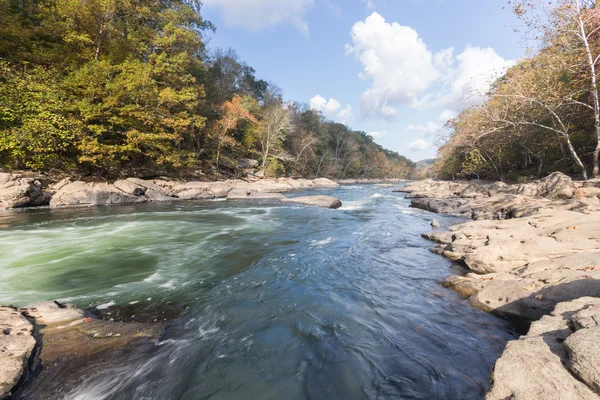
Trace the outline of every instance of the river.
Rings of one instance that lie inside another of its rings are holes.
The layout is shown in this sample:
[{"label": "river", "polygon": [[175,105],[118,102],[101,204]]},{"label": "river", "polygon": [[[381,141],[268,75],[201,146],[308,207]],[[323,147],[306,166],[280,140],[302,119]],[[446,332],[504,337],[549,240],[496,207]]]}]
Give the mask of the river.
[{"label": "river", "polygon": [[[348,185],[319,192],[339,197],[345,206],[338,210],[278,204],[221,201],[15,212],[0,215],[0,304],[28,305],[42,300],[57,299],[85,307],[96,306],[102,309],[143,304],[168,304],[186,306],[185,312],[171,323],[157,345],[141,354],[80,376],[60,394],[65,399],[424,399],[483,400],[494,362],[514,333],[508,323],[470,306],[456,294],[441,287],[440,281],[460,268],[427,250],[433,245],[419,236],[429,230],[433,214],[410,208],[408,201],[388,188],[371,185]],[[460,221],[455,218],[436,216],[445,227]],[[20,398],[36,398],[25,393]]]}]

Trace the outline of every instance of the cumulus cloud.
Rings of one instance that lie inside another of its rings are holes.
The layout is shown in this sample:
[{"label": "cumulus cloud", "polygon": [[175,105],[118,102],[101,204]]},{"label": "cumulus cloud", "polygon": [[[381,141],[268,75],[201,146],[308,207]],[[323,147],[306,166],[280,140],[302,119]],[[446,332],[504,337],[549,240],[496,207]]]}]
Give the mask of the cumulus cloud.
[{"label": "cumulus cloud", "polygon": [[347,123],[352,117],[352,108],[349,104],[346,107],[342,108],[341,102],[333,98],[326,99],[320,95],[317,95],[310,99],[309,103],[309,107],[314,110],[322,112],[327,117],[342,123]]},{"label": "cumulus cloud", "polygon": [[373,12],[370,16],[354,25],[350,32],[352,43],[346,45],[346,53],[352,55],[362,64],[363,70],[358,77],[364,80],[371,81],[371,86],[361,95],[361,109],[368,116],[377,116],[392,120],[397,115],[397,106],[406,105],[413,107],[441,106],[458,109],[467,104],[481,102],[489,88],[492,81],[505,72],[513,62],[505,60],[492,49],[469,46],[461,53],[455,56],[455,48],[446,48],[435,53],[431,51],[415,29],[408,26],[387,22],[378,12]]},{"label": "cumulus cloud", "polygon": [[428,150],[432,148],[433,147],[433,143],[421,138],[419,138],[409,143],[409,148],[411,151],[415,151],[415,152]]},{"label": "cumulus cloud", "polygon": [[305,13],[314,6],[315,0],[254,0],[250,1],[230,0],[203,0],[203,4],[208,7],[213,7],[219,9],[227,26],[241,28],[255,32],[285,23],[293,23],[297,28],[306,33],[308,32],[308,25],[305,18]]}]

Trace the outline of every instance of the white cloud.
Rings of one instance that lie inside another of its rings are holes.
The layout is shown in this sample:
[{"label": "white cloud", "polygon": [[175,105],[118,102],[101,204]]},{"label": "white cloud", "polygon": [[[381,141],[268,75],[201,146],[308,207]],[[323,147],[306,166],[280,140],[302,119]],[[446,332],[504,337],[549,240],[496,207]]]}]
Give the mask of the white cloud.
[{"label": "white cloud", "polygon": [[455,111],[467,105],[477,104],[482,101],[492,82],[506,71],[514,62],[505,60],[491,48],[481,48],[469,46],[460,54],[456,56],[454,48],[446,48],[435,53],[431,51],[415,29],[408,26],[403,26],[395,22],[387,22],[380,14],[373,12],[366,20],[357,22],[350,32],[352,43],[346,45],[346,52],[355,56],[364,69],[359,75],[361,79],[371,81],[371,86],[361,95],[361,108],[366,115],[393,119],[397,113],[397,107],[405,105],[417,108],[433,106],[443,106]]},{"label": "white cloud", "polygon": [[415,152],[428,150],[432,148],[433,144],[430,142],[420,138],[413,141],[408,146],[411,151],[415,151]]},{"label": "white cloud", "polygon": [[323,97],[319,95],[317,95],[310,99],[309,106],[311,109],[322,112],[326,116],[339,122],[345,124],[353,117],[352,111],[352,107],[348,104],[344,109],[339,101],[332,98],[328,100]]},{"label": "white cloud", "polygon": [[338,100],[331,98],[328,100],[323,97],[319,95],[317,95],[310,99],[310,108],[328,114],[337,112],[341,108],[341,104]]},{"label": "white cloud", "polygon": [[380,139],[387,136],[391,135],[391,132],[387,131],[383,130],[385,131],[377,131],[369,132],[368,135],[369,135],[376,139]]},{"label": "white cloud", "polygon": [[254,32],[273,27],[281,24],[290,22],[303,32],[308,33],[308,25],[305,18],[305,13],[314,6],[315,0],[247,0],[243,1],[237,0],[202,0],[203,4],[208,7],[214,7],[219,9],[224,19],[226,25],[232,27],[239,27]]},{"label": "white cloud", "polygon": [[340,122],[344,124],[346,124],[352,117],[353,116],[352,111],[352,107],[348,104],[346,107],[339,112],[337,116]]},{"label": "white cloud", "polygon": [[444,123],[457,117],[457,112],[452,110],[446,109],[441,113],[439,117],[440,121],[444,122]]},{"label": "white cloud", "polygon": [[409,103],[424,94],[439,77],[439,72],[435,61],[444,61],[447,56],[447,51],[434,56],[415,30],[410,27],[402,26],[397,23],[388,23],[380,14],[373,12],[366,20],[356,23],[351,30],[352,44],[346,46],[347,54],[353,54],[363,66],[363,71],[360,75],[361,79],[371,81],[372,85],[361,97],[361,106],[364,112],[370,116],[379,115],[386,118],[393,118],[396,114],[396,105]]},{"label": "white cloud", "polygon": [[420,125],[409,124],[406,129],[408,131],[415,131],[419,133],[424,137],[430,136],[439,132],[443,128],[442,125],[434,122],[427,122],[426,124]]}]

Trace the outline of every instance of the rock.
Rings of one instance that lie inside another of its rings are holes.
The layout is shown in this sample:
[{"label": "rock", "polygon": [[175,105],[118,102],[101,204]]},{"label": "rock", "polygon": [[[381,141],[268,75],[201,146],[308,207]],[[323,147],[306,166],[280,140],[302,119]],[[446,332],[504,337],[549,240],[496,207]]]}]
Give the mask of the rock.
[{"label": "rock", "polygon": [[[569,368],[580,380],[597,393],[600,393],[600,327],[596,326],[579,330],[568,337],[564,343],[569,359],[567,363]],[[600,313],[595,314],[600,318]]]},{"label": "rock", "polygon": [[30,357],[35,346],[36,342],[33,336],[33,326],[22,314],[12,307],[0,306],[0,398],[10,395],[11,390],[16,386],[28,365]]},{"label": "rock", "polygon": [[127,178],[127,181],[132,183],[146,190],[144,194],[148,201],[171,201],[178,197],[175,194],[163,187],[158,185],[152,181],[148,181],[137,178]]},{"label": "rock", "polygon": [[233,189],[228,193],[227,198],[229,200],[244,200],[248,199],[253,200],[269,200],[273,199],[278,200],[284,199],[287,197],[278,193],[271,193],[253,192],[249,190],[243,189]]},{"label": "rock", "polygon": [[61,304],[57,302],[42,302],[44,303],[39,303],[32,306],[20,309],[21,311],[26,313],[30,317],[35,319],[36,324],[41,325],[46,325],[61,324],[83,319],[84,315],[83,311],[70,304]]},{"label": "rock", "polygon": [[114,183],[115,187],[125,193],[137,197],[145,195],[146,191],[146,188],[140,186],[130,181],[126,180],[119,180]]},{"label": "rock", "polygon": [[120,205],[127,204],[133,204],[148,201],[147,197],[128,194],[118,189],[114,186],[106,183],[91,184],[79,181],[75,181],[64,186],[57,193],[53,195],[50,204],[51,208],[74,206]]},{"label": "rock", "polygon": [[40,181],[33,178],[27,178],[16,174],[0,173],[0,209],[10,209],[34,206],[46,205],[48,200],[44,193]]},{"label": "rock", "polygon": [[230,186],[226,185],[212,185],[210,189],[211,193],[213,194],[215,198],[226,198],[228,194],[232,189]]},{"label": "rock", "polygon": [[257,160],[249,159],[240,159],[239,158],[238,163],[239,168],[244,169],[252,169],[258,167],[259,163]]},{"label": "rock", "polygon": [[555,172],[540,181],[540,186],[538,190],[537,196],[553,199],[557,198],[560,199],[571,199],[575,194],[576,189],[570,177],[560,172]]},{"label": "rock", "polygon": [[157,340],[165,325],[164,321],[155,323],[117,322],[100,320],[70,305],[60,305],[54,302],[46,302],[24,309],[35,321],[36,327],[43,342],[39,354],[39,362],[42,367],[34,380],[21,390],[20,396],[24,398],[62,398],[67,393],[80,385],[82,377],[96,376],[106,369],[106,365],[116,365],[132,358],[139,357],[149,348],[156,346]]},{"label": "rock", "polygon": [[441,226],[438,220],[434,218],[432,221],[431,226],[435,228],[440,228]]},{"label": "rock", "polygon": [[317,178],[312,181],[315,187],[321,187],[336,188],[340,186],[339,184],[329,179],[325,178]]},{"label": "rock", "polygon": [[184,200],[199,200],[214,199],[215,195],[211,192],[204,189],[188,189],[177,194],[179,199]]},{"label": "rock", "polygon": [[261,178],[261,179],[265,177],[265,171],[263,170],[261,170],[257,172],[254,175],[255,177],[260,178]]},{"label": "rock", "polygon": [[317,206],[326,208],[335,209],[342,207],[342,202],[338,199],[331,196],[326,196],[318,195],[316,196],[308,196],[285,199],[284,198],[283,202],[301,204],[313,206]]},{"label": "rock", "polygon": [[[600,396],[595,392],[598,381],[598,345],[598,327],[594,326],[573,333],[571,328],[574,316],[580,311],[600,304],[600,298],[583,297],[570,302],[559,303],[551,314],[533,323],[527,335],[515,341],[510,342],[497,362],[494,370],[492,387],[485,400],[545,400],[550,399],[563,400],[599,400]],[[576,371],[584,372],[582,377]],[[576,379],[575,374],[581,381]]]}]

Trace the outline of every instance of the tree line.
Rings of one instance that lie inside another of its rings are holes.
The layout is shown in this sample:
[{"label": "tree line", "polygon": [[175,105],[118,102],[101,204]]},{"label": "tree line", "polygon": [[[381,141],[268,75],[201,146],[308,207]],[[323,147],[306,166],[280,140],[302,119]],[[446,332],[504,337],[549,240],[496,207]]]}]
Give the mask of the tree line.
[{"label": "tree line", "polygon": [[561,0],[555,1],[530,0],[513,3],[513,10],[522,22],[522,31],[526,39],[538,44],[538,50],[519,62],[493,84],[483,105],[466,109],[448,124],[449,136],[442,139],[436,164],[427,172],[443,178],[464,177],[509,180],[525,180],[541,176],[557,170],[587,179],[599,175],[598,157],[600,152],[600,105],[598,81],[598,63],[600,59],[600,2],[595,0]]},{"label": "tree line", "polygon": [[254,159],[266,176],[403,178],[410,174],[414,166],[409,160],[376,144],[370,136],[331,121],[305,105],[285,101],[278,85],[257,78],[254,69],[241,60],[233,50],[207,49],[206,36],[216,28],[201,16],[201,2],[189,0],[0,0],[0,168],[7,170],[28,170],[80,174],[106,177],[171,175],[197,177],[239,176],[238,159]]}]

